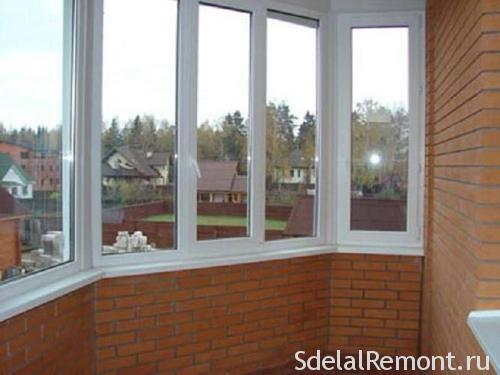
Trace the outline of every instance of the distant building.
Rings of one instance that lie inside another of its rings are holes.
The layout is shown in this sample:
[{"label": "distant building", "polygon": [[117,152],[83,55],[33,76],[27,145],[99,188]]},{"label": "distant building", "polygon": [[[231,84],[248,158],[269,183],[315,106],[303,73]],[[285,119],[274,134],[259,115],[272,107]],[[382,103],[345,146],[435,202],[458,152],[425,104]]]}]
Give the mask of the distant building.
[{"label": "distant building", "polygon": [[25,208],[5,189],[0,186],[0,280],[3,279],[3,274],[6,269],[10,267],[17,267],[21,265],[21,258],[22,248],[20,232],[21,223],[22,219],[29,215],[29,211]]},{"label": "distant building", "polygon": [[22,145],[4,141],[0,141],[0,153],[8,154],[13,160],[31,176],[33,184],[33,190],[36,192],[51,192],[60,190],[61,175],[60,158],[58,154],[47,150],[35,149],[28,145]]},{"label": "distant building", "polygon": [[275,166],[274,171],[273,181],[277,183],[286,184],[315,184],[316,180],[315,169],[313,165],[308,161],[301,150],[294,150],[286,161],[277,166]]},{"label": "distant building", "polygon": [[222,203],[246,203],[247,197],[247,176],[239,174],[239,162],[235,161],[199,161],[200,175],[197,188],[199,202]]},{"label": "distant building", "polygon": [[0,153],[0,186],[10,193],[14,198],[29,199],[33,198],[33,186],[32,179],[24,169],[15,162],[9,154]]},{"label": "distant building", "polygon": [[155,186],[166,186],[169,184],[170,172],[170,154],[166,153],[160,153],[146,152],[125,145],[113,149],[104,156],[102,164],[102,168],[103,182],[104,186],[111,186],[119,181],[137,181]]}]

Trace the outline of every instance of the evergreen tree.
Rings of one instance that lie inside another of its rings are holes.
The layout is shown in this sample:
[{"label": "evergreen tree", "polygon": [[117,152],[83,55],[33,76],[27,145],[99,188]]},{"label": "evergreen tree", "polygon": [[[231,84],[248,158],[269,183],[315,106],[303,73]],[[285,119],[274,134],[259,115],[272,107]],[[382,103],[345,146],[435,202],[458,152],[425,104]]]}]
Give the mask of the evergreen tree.
[{"label": "evergreen tree", "polygon": [[300,149],[304,149],[306,142],[310,141],[310,138],[315,136],[316,120],[314,115],[307,111],[305,115],[302,123],[299,128],[297,139],[297,147]]},{"label": "evergreen tree", "polygon": [[123,144],[123,138],[119,127],[118,118],[113,118],[109,127],[106,127],[103,132],[102,138],[102,142],[103,152],[105,153],[116,147],[117,147]]},{"label": "evergreen tree", "polygon": [[168,121],[164,120],[160,124],[156,134],[155,140],[154,151],[161,152],[165,152],[174,153],[175,151],[176,137],[175,126],[168,123]]},{"label": "evergreen tree", "polygon": [[8,141],[8,133],[3,123],[1,121],[0,123],[0,141]]},{"label": "evergreen tree", "polygon": [[279,127],[280,136],[286,141],[292,150],[295,138],[295,121],[297,118],[291,112],[290,108],[287,104],[283,103],[276,107],[276,117]]},{"label": "evergreen tree", "polygon": [[223,158],[226,160],[239,161],[244,162],[246,159],[247,146],[246,127],[244,123],[244,119],[239,111],[237,111],[232,114],[226,115],[220,127],[220,136],[223,149]]}]

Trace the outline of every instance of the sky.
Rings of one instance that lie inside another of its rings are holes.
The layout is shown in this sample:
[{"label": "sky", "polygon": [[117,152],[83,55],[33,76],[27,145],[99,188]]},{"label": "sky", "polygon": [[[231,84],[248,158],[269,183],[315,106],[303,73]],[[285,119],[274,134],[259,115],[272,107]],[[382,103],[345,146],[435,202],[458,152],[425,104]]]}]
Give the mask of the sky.
[{"label": "sky", "polygon": [[250,80],[250,37],[251,17],[250,13],[229,10],[201,4],[199,12],[199,43],[198,76],[198,122],[212,121],[223,116],[229,112],[240,111],[244,117],[248,119]]},{"label": "sky", "polygon": [[52,127],[61,122],[62,101],[62,23],[63,17],[62,0],[0,0],[0,122],[7,126],[28,126],[47,125]]},{"label": "sky", "polygon": [[353,107],[367,99],[371,99],[391,108],[398,106],[408,109],[408,28],[359,28],[352,31],[353,55]]},{"label": "sky", "polygon": [[[104,0],[103,117],[106,122],[115,116],[124,121],[138,114],[150,114],[173,123],[175,118],[176,96],[175,84],[176,74],[177,1],[171,0]],[[0,0],[0,9],[0,121],[9,127],[45,125],[52,128],[61,122],[62,78],[62,44],[63,0]],[[198,122],[216,121],[229,112],[239,110],[248,117],[250,61],[250,14],[206,6],[200,6]],[[302,118],[306,111],[316,112],[316,31],[312,28],[269,18],[268,26],[267,101],[286,102],[297,117]],[[353,98],[355,102],[368,97],[388,105],[407,104],[407,34],[389,29],[354,30],[353,37],[353,59],[354,67]]]}]

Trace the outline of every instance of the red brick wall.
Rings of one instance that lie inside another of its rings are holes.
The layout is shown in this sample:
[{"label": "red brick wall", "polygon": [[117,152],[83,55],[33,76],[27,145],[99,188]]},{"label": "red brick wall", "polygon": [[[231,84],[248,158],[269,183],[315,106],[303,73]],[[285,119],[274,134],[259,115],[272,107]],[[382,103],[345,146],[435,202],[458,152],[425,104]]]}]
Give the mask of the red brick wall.
[{"label": "red brick wall", "polygon": [[408,355],[415,355],[419,353],[419,333],[422,257],[336,254],[332,256],[331,266],[332,270],[331,287],[329,350],[339,349],[347,353],[354,353],[360,350],[374,350],[387,355],[403,354]]},{"label": "red brick wall", "polygon": [[309,349],[326,348],[328,339],[329,285],[330,268],[329,255],[214,268],[166,273],[154,275],[103,280],[96,285],[96,321],[98,370],[100,374],[116,374],[121,368],[135,374],[141,371],[169,371],[175,369],[183,369],[182,373],[221,373],[242,374],[257,369],[277,366],[291,360],[295,351],[302,348]]},{"label": "red brick wall", "polygon": [[94,369],[95,361],[94,356],[93,287],[89,286],[56,300],[36,308],[4,322],[0,323],[0,375],[23,374],[32,375],[39,374],[59,374],[63,375],[74,374],[84,375],[95,373]]},{"label": "red brick wall", "polygon": [[450,351],[459,356],[483,354],[466,323],[468,313],[473,309],[500,308],[500,156],[500,2],[496,0],[429,0],[427,12],[427,166],[427,217],[424,312],[423,317],[423,344],[427,353],[445,353]]},{"label": "red brick wall", "polygon": [[258,369],[275,367],[291,361],[296,350],[341,350],[348,352],[362,348],[393,354],[418,352],[419,304],[420,297],[421,257],[408,257],[345,255],[330,255],[151,275],[103,280],[97,284],[96,319],[98,369],[103,374],[138,373],[140,371],[166,371],[180,367],[186,372],[243,374]]},{"label": "red brick wall", "polygon": [[416,353],[418,349],[419,306],[421,258],[389,256],[332,254],[328,255],[129,277],[106,279],[0,324],[0,373],[106,374],[178,373],[243,374],[259,369],[279,367],[293,360],[295,351],[333,351],[339,349],[346,353],[361,349],[377,350],[383,353]]}]

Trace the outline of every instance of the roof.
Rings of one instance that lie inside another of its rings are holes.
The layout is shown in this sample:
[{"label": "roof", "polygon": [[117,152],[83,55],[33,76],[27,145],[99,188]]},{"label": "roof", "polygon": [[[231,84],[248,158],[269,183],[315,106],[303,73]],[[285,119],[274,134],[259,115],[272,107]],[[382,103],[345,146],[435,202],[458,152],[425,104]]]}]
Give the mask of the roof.
[{"label": "roof", "polygon": [[35,147],[33,144],[21,142],[14,142],[6,140],[0,140],[0,144],[5,143],[3,144],[8,144],[13,146],[21,148],[28,151],[33,151],[37,153],[45,154],[58,155],[58,152],[45,147]]},{"label": "roof", "polygon": [[[141,150],[132,148],[126,145],[115,148],[108,152],[103,159],[103,175],[107,177],[159,177],[160,175],[158,171],[152,168],[156,166],[168,165],[169,161],[169,153],[154,153],[149,157]],[[124,157],[133,169],[121,168],[114,169],[109,166],[107,162],[113,154],[118,153]]]},{"label": "roof", "polygon": [[314,207],[315,197],[311,195],[299,195],[296,199],[288,220],[287,225],[284,231],[285,235],[294,237],[303,236],[313,236],[314,220]]},{"label": "roof", "polygon": [[19,203],[8,191],[1,187],[0,188],[0,219],[8,218],[13,217],[25,216],[29,214],[29,210]]},{"label": "roof", "polygon": [[21,167],[13,160],[9,154],[4,153],[0,153],[0,180],[2,180],[9,171],[9,170],[14,169],[17,174],[27,183],[31,182],[32,178],[27,174],[25,170]]},{"label": "roof", "polygon": [[247,186],[248,182],[247,176],[235,176],[233,184],[232,191],[235,192],[246,193],[248,188]]},{"label": "roof", "polygon": [[33,147],[30,145],[22,143],[18,143],[5,140],[0,140],[0,144],[2,144],[2,143],[14,146],[20,148],[30,151],[31,150],[33,150]]},{"label": "roof", "polygon": [[161,166],[168,165],[169,163],[170,158],[170,154],[165,152],[157,152],[159,153],[154,153],[149,157],[146,159],[149,166]]},{"label": "roof", "polygon": [[239,192],[244,193],[248,190],[246,188],[247,182],[247,177],[245,176],[238,175],[238,161],[200,161],[199,165],[201,177],[198,180],[198,191],[217,192]]}]

